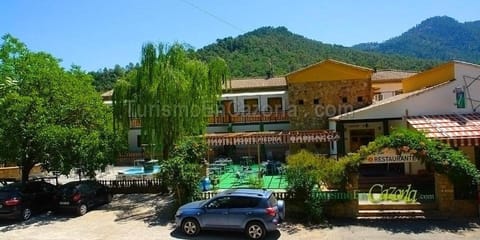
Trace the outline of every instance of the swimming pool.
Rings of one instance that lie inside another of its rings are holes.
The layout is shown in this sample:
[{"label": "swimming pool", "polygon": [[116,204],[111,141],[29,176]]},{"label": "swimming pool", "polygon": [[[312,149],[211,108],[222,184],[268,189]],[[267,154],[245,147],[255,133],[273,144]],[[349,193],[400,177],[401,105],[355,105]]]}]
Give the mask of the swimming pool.
[{"label": "swimming pool", "polygon": [[155,165],[154,167],[153,165],[153,170],[147,171],[144,170],[144,167],[135,167],[129,168],[125,170],[118,172],[125,175],[152,175],[160,172],[160,167],[159,165]]}]

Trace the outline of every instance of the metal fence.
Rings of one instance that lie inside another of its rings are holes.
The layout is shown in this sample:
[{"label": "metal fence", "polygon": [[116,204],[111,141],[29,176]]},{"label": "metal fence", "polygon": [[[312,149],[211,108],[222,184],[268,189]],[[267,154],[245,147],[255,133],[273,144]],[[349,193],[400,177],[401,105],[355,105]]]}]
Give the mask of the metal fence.
[{"label": "metal fence", "polygon": [[123,194],[144,193],[167,193],[168,189],[160,180],[156,179],[134,179],[130,180],[126,179],[124,180],[96,180],[100,183],[109,187],[114,194]]}]

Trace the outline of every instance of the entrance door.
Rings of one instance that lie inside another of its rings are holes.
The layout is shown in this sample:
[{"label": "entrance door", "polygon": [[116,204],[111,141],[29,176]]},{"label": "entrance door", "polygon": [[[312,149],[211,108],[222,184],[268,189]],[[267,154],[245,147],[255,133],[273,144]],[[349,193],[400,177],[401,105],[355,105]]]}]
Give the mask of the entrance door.
[{"label": "entrance door", "polygon": [[375,139],[375,130],[373,129],[359,129],[357,130],[350,130],[350,147],[349,152],[355,152],[359,150],[362,145],[369,145],[367,144]]}]

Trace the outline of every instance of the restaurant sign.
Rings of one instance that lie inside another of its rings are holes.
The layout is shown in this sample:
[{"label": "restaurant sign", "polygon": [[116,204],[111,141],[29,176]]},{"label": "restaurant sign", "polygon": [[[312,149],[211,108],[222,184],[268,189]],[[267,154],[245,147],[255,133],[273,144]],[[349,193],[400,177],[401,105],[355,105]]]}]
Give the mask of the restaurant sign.
[{"label": "restaurant sign", "polygon": [[340,138],[337,132],[328,130],[313,130],[309,131],[294,131],[272,132],[255,132],[235,133],[213,134],[207,134],[206,138],[208,146],[238,145],[273,144],[282,144],[305,143],[331,142],[336,141]]},{"label": "restaurant sign", "polygon": [[421,160],[414,155],[409,153],[402,153],[398,154],[396,150],[390,148],[386,148],[380,153],[367,156],[367,158],[361,163],[366,164],[371,164],[392,163],[397,163],[414,162],[418,162]]}]

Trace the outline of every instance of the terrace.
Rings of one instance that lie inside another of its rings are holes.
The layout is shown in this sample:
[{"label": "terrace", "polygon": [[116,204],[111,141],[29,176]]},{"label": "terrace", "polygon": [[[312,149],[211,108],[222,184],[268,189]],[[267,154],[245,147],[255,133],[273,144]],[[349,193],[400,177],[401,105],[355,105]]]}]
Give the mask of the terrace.
[{"label": "terrace", "polygon": [[288,185],[284,172],[284,166],[278,162],[264,162],[261,164],[256,164],[244,163],[240,164],[222,163],[217,162],[209,165],[208,169],[209,175],[213,188],[216,189],[244,188],[255,187],[269,189],[286,189]]}]

